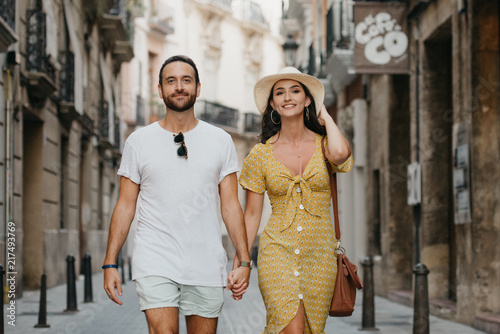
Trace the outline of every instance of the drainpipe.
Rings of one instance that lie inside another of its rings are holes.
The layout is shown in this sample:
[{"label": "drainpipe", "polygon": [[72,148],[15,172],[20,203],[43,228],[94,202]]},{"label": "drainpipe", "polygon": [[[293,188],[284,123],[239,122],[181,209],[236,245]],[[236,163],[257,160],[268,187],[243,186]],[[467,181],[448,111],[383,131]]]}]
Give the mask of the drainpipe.
[{"label": "drainpipe", "polygon": [[[7,241],[8,231],[8,223],[13,221],[13,196],[14,198],[13,181],[14,174],[13,172],[14,150],[13,146],[14,144],[12,124],[13,112],[11,94],[11,82],[12,70],[9,64],[4,69],[6,76],[6,92],[5,99],[6,97],[5,110],[5,188],[5,241]],[[4,263],[7,263],[8,251],[6,248]],[[9,272],[9,266],[6,265],[6,271]],[[4,247],[8,248],[8,243],[6,242]]]},{"label": "drainpipe", "polygon": [[[418,42],[417,43],[416,68],[416,162],[420,164],[420,122],[419,89],[420,67],[419,63],[420,59],[419,53],[420,49]],[[421,214],[421,205],[420,203],[414,206],[415,228],[415,264],[420,263],[420,236]]]},{"label": "drainpipe", "polygon": [[[418,31],[414,33],[415,40],[416,44],[416,67],[415,78],[416,84],[415,88],[416,108],[416,114],[415,118],[416,128],[416,162],[420,164],[420,43],[420,39],[416,37],[420,35],[420,21],[416,17],[416,23]],[[421,217],[421,203],[417,203],[413,208],[415,223],[415,264],[420,264],[420,239]]]}]

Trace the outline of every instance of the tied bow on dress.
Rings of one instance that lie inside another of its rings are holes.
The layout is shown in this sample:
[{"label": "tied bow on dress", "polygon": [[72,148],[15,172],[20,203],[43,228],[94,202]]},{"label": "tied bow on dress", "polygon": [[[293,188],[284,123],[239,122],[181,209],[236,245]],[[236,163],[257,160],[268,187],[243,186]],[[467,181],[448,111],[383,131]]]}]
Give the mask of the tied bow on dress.
[{"label": "tied bow on dress", "polygon": [[305,210],[308,213],[319,218],[320,215],[319,208],[312,203],[311,199],[313,192],[307,182],[316,174],[314,173],[304,173],[302,176],[298,175],[293,178],[289,171],[286,173],[282,172],[279,176],[289,182],[284,204],[286,205],[285,219],[280,230],[282,232],[289,228],[292,224],[296,215],[297,209]]}]

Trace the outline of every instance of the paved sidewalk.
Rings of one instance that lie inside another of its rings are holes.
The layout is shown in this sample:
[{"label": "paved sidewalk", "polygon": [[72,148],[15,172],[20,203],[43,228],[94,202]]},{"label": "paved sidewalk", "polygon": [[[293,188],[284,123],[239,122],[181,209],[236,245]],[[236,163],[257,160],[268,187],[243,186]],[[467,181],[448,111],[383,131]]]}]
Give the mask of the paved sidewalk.
[{"label": "paved sidewalk", "polygon": [[[23,298],[16,300],[16,327],[8,325],[9,318],[5,318],[5,333],[66,334],[72,333],[81,334],[147,334],[147,326],[144,314],[140,312],[135,291],[135,284],[128,280],[124,286],[123,306],[119,306],[109,301],[102,288],[103,284],[102,273],[93,274],[93,293],[94,303],[83,303],[83,280],[82,276],[77,282],[77,288],[78,312],[65,313],[66,303],[66,285],[61,285],[47,290],[47,322],[51,328],[33,328],[38,322],[39,298],[39,291],[26,291]],[[242,301],[237,302],[231,299],[229,291],[225,293],[225,304],[218,324],[218,334],[248,334],[261,333],[265,325],[265,310],[257,285],[257,275],[256,270],[252,270],[251,284]],[[383,298],[375,297],[375,318],[376,326],[381,334],[407,334],[412,333],[413,310],[409,308]],[[360,333],[362,308],[361,301],[362,295],[358,293],[359,302],[353,316],[345,318],[328,318],[325,333],[329,334],[338,333],[351,334]],[[430,333],[471,334],[478,334],[482,332],[466,326],[431,316],[430,321]],[[184,319],[180,318],[180,333],[186,333]]]}]

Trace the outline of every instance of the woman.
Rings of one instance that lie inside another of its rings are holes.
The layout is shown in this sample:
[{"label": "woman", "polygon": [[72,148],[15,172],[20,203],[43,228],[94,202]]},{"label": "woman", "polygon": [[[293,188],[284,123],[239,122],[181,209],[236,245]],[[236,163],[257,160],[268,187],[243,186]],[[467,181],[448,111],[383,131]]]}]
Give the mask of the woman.
[{"label": "woman", "polygon": [[245,214],[249,247],[253,244],[260,224],[265,190],[267,190],[272,207],[272,214],[260,238],[258,260],[259,285],[267,311],[265,333],[323,333],[334,289],[336,274],[335,236],[330,216],[331,195],[327,170],[321,148],[321,139],[326,135],[324,143],[326,157],[336,172],[348,172],[352,165],[350,146],[323,105],[324,89],[319,80],[290,67],[282,70],[277,74],[265,77],[257,82],[254,91],[256,104],[263,117],[261,143],[256,145],[245,160],[239,182],[247,192]]}]

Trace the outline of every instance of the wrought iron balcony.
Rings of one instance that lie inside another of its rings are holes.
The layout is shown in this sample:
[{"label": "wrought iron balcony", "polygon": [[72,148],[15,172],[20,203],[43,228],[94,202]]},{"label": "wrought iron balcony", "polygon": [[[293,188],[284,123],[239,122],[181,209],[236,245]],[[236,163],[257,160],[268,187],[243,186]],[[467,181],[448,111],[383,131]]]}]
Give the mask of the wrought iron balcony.
[{"label": "wrought iron balcony", "polygon": [[60,62],[62,66],[61,69],[59,78],[60,80],[60,87],[59,92],[61,100],[65,102],[74,102],[74,55],[71,51],[67,50],[60,53]]},{"label": "wrought iron balcony", "polygon": [[113,65],[115,72],[119,69],[122,63],[130,61],[133,57],[132,38],[132,30],[130,22],[130,14],[126,9],[125,0],[116,0],[114,5],[109,12],[103,14],[98,17],[98,26],[106,45],[112,52]]},{"label": "wrought iron balcony", "polygon": [[9,45],[17,41],[17,37],[15,33],[15,0],[0,0],[0,52],[4,52],[8,50]]},{"label": "wrought iron balcony", "polygon": [[261,129],[262,120],[262,116],[258,114],[252,113],[246,113],[245,115],[244,130],[246,132],[251,132],[260,133]]},{"label": "wrought iron balcony", "polygon": [[15,0],[0,0],[0,16],[7,24],[14,32],[15,30],[15,6],[16,8]]},{"label": "wrought iron balcony", "polygon": [[111,41],[129,41],[128,28],[128,17],[124,2],[124,0],[117,0],[114,7],[107,13],[101,15],[98,19],[99,28],[104,35],[105,39]]},{"label": "wrought iron balcony", "polygon": [[150,29],[155,32],[162,35],[166,35],[174,33],[174,27],[172,23],[172,17],[160,18],[155,16],[150,18],[149,25]]},{"label": "wrought iron balcony", "polygon": [[121,139],[120,130],[120,121],[119,117],[115,115],[114,118],[114,148],[120,149],[120,137]]},{"label": "wrought iron balcony", "polygon": [[138,95],[136,98],[136,120],[135,124],[138,125],[145,125],[145,99]]},{"label": "wrought iron balcony", "polygon": [[74,54],[68,50],[66,51],[60,52],[59,57],[60,64],[62,65],[59,74],[59,96],[60,100],[59,105],[59,118],[61,122],[67,129],[71,129],[71,123],[76,120],[80,121],[85,126],[84,120],[81,119],[81,115],[75,110],[74,95]]},{"label": "wrought iron balcony", "polygon": [[199,118],[207,122],[212,124],[217,125],[228,127],[236,129],[238,120],[238,111],[235,109],[216,103],[205,101],[200,101],[196,104],[199,105]]},{"label": "wrought iron balcony", "polygon": [[27,11],[26,54],[26,69],[28,72],[28,84],[31,89],[29,93],[38,99],[42,99],[47,97],[53,93],[56,89],[55,83],[56,81],[56,72],[54,67],[46,54],[46,14],[42,11],[41,6]]},{"label": "wrought iron balcony", "polygon": [[354,50],[353,52],[354,43],[353,39],[354,33],[354,23],[352,14],[354,2],[347,2],[339,0],[334,0],[327,14],[327,41],[326,54],[321,53],[321,67],[319,70],[320,76],[324,76],[325,73],[329,73],[331,78],[330,83],[334,91],[341,91],[343,87],[353,81],[356,77],[354,66]]},{"label": "wrought iron balcony", "polygon": [[85,129],[88,134],[93,134],[94,132],[94,121],[86,114],[88,113],[83,113],[83,114],[81,117],[80,121],[84,129]]},{"label": "wrought iron balcony", "polygon": [[341,1],[336,0],[330,8],[327,14],[326,20],[327,26],[327,57],[336,49],[352,49],[353,45],[352,41],[354,33],[354,26],[353,17],[348,13],[351,13],[353,4],[348,2],[345,3]]},{"label": "wrought iron balcony", "polygon": [[109,106],[107,101],[103,100],[102,99],[99,114],[99,137],[100,145],[107,147],[111,147],[112,145],[109,137],[110,133],[109,129],[110,127],[109,112]]}]

